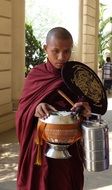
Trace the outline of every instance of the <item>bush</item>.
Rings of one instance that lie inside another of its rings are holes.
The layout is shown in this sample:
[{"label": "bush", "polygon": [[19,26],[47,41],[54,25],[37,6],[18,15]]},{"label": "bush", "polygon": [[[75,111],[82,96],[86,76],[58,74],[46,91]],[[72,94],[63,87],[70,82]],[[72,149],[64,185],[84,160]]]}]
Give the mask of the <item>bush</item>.
[{"label": "bush", "polygon": [[43,63],[46,57],[46,55],[42,47],[42,45],[40,41],[38,41],[34,35],[33,29],[31,24],[27,24],[26,22],[25,27],[25,75],[26,77],[28,73],[35,65]]}]

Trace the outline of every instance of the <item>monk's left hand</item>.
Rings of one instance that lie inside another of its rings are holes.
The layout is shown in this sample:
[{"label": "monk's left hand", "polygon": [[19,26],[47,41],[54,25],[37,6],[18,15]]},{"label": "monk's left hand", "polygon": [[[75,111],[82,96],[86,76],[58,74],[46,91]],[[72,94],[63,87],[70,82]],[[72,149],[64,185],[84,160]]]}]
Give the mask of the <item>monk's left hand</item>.
[{"label": "monk's left hand", "polygon": [[76,103],[75,103],[73,107],[72,106],[71,111],[75,111],[78,107],[81,108],[79,107],[83,107],[83,111],[82,111],[81,115],[85,117],[90,117],[91,115],[91,107],[90,107],[88,102],[78,102]]}]

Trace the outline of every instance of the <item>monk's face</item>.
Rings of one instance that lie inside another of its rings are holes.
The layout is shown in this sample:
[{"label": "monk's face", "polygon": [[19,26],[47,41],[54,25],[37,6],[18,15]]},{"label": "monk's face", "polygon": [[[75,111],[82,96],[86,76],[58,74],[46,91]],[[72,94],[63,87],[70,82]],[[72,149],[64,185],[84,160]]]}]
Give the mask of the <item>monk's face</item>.
[{"label": "monk's face", "polygon": [[52,36],[48,43],[44,47],[47,54],[48,58],[51,63],[55,68],[60,69],[63,67],[64,63],[68,61],[71,55],[72,45],[72,41],[69,39],[56,39],[56,38]]}]

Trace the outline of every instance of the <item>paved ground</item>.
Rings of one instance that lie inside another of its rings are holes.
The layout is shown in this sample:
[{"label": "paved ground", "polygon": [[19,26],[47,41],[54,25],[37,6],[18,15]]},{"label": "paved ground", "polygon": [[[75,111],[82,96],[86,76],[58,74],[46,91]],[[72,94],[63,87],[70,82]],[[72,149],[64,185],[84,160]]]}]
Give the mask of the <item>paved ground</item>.
[{"label": "paved ground", "polygon": [[15,186],[16,176],[17,167],[18,153],[18,145],[17,140],[15,134],[15,129],[13,129],[5,133],[0,134],[0,190],[16,190],[16,184]]},{"label": "paved ground", "polygon": [[[15,134],[15,129],[10,130],[10,131],[0,134],[0,190],[16,190],[16,173],[17,169],[18,153],[18,143]],[[85,171],[85,185],[84,190],[112,190],[112,98],[109,98],[108,101],[108,110],[106,114],[102,117],[108,122],[109,130],[109,135],[110,153],[110,166],[109,170],[102,172],[97,172],[93,173]]]}]

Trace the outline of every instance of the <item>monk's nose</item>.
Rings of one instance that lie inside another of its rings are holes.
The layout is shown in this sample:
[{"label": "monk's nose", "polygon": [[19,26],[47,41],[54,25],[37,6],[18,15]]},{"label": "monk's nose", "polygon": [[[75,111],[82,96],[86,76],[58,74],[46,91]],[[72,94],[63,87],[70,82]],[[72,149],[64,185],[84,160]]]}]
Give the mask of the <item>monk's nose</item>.
[{"label": "monk's nose", "polygon": [[64,56],[63,53],[59,53],[58,56],[58,60],[63,61],[64,60]]}]

